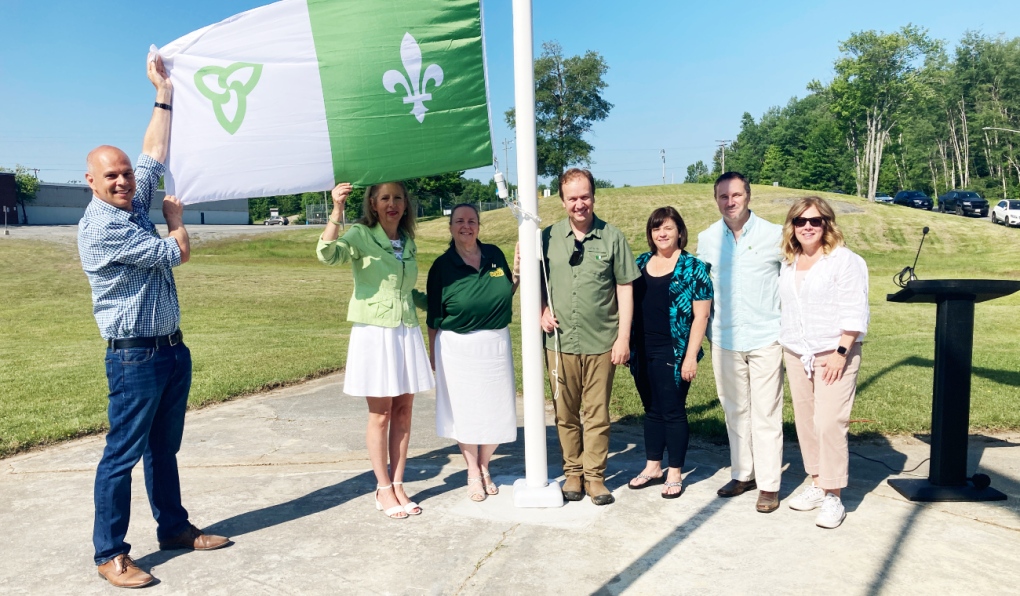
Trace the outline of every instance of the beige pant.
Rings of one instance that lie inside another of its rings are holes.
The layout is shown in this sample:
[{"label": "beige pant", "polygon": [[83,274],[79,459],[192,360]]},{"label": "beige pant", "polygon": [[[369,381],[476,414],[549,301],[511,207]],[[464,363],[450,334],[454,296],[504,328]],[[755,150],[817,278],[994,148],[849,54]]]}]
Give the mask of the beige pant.
[{"label": "beige pant", "polygon": [[820,353],[815,358],[812,377],[808,377],[799,355],[789,351],[784,351],[795,416],[795,422],[805,470],[810,476],[817,476],[816,484],[825,489],[840,489],[847,486],[849,461],[848,438],[849,420],[857,388],[857,379],[861,357],[861,343],[855,343],[848,355],[846,367],[840,380],[827,386],[822,378],[825,368],[821,366],[832,351]]},{"label": "beige pant", "polygon": [[732,479],[742,481],[755,479],[760,490],[775,492],[780,489],[783,445],[782,410],[783,406],[783,349],[777,342],[759,349],[745,352],[731,351],[712,344],[712,361],[719,399],[724,410],[730,449]]},{"label": "beige pant", "polygon": [[556,353],[547,349],[546,357],[550,381],[554,397],[559,386],[559,397],[553,401],[558,434],[563,456],[563,470],[565,476],[583,476],[589,480],[603,480],[609,449],[610,422],[609,403],[615,371],[610,352],[594,355],[560,354],[557,374],[552,373],[556,367]]}]

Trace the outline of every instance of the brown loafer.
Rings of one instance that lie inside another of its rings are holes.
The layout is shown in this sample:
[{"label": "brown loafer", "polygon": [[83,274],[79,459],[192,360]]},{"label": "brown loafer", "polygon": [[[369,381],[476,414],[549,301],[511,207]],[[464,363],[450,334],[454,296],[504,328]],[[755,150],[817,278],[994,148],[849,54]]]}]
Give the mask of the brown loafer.
[{"label": "brown loafer", "polygon": [[778,509],[780,504],[778,496],[778,492],[767,491],[761,490],[759,493],[756,505],[756,511],[763,513],[770,513]]},{"label": "brown loafer", "polygon": [[749,491],[757,488],[755,479],[752,479],[748,481],[731,480],[717,491],[718,496],[726,498],[737,496]]},{"label": "brown loafer", "polygon": [[123,588],[140,588],[151,584],[155,579],[152,575],[140,569],[127,554],[121,554],[98,566],[97,570],[100,576],[107,580],[112,586]]},{"label": "brown loafer", "polygon": [[219,549],[232,543],[229,538],[210,534],[206,534],[190,523],[187,529],[171,539],[159,542],[159,546],[160,550],[178,550],[182,549],[203,551]]},{"label": "brown loafer", "polygon": [[566,476],[562,490],[564,500],[569,501],[579,501],[583,499],[584,495],[581,476]]},{"label": "brown loafer", "polygon": [[615,499],[609,490],[605,486],[603,480],[599,479],[585,480],[585,490],[594,504],[600,506],[614,503]]}]

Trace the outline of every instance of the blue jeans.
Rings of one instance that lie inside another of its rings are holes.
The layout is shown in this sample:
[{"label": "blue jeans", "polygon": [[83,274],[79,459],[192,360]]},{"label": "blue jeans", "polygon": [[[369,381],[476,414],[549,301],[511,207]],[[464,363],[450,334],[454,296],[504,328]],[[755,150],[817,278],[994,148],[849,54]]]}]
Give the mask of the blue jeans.
[{"label": "blue jeans", "polygon": [[110,426],[103,455],[97,469],[94,493],[95,517],[93,538],[96,564],[100,565],[117,556],[131,551],[125,540],[130,518],[131,472],[136,463],[142,458],[146,489],[151,509],[157,524],[157,537],[161,540],[172,538],[188,528],[188,514],[181,504],[180,487],[176,456],[181,444],[192,371],[191,353],[182,342],[174,346],[155,348],[108,349],[105,362],[109,388],[108,418]]}]

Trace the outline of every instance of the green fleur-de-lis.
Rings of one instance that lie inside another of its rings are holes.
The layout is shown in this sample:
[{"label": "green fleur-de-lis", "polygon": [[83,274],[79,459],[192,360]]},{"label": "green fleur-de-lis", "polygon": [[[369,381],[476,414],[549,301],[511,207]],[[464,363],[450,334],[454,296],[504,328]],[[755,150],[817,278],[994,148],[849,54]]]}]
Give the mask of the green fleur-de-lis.
[{"label": "green fleur-de-lis", "polygon": [[[238,62],[225,67],[213,66],[206,66],[197,71],[194,77],[196,87],[202,95],[212,101],[214,113],[220,125],[231,135],[237,132],[243,122],[246,112],[247,98],[257,84],[261,75],[263,65],[243,62]],[[224,108],[233,98],[237,103],[232,119],[225,114]]]}]

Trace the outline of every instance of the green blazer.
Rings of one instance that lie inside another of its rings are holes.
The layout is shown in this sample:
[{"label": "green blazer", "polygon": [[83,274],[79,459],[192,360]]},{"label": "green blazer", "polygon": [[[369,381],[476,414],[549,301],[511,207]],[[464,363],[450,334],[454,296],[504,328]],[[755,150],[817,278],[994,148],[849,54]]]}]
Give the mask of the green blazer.
[{"label": "green blazer", "polygon": [[416,246],[412,238],[402,237],[404,243],[402,260],[397,259],[390,241],[380,225],[369,227],[359,223],[353,225],[343,236],[332,242],[326,242],[320,237],[317,247],[317,258],[327,265],[343,264],[350,261],[353,267],[354,281],[354,291],[349,304],[347,321],[392,328],[402,324],[409,327],[420,326],[415,308],[427,309],[427,301],[424,293],[414,289],[418,273],[416,258]]}]

